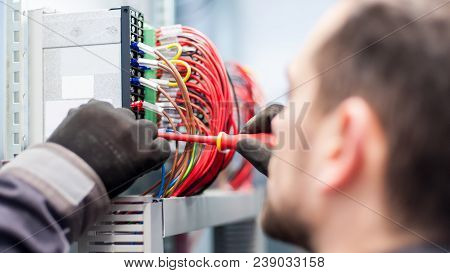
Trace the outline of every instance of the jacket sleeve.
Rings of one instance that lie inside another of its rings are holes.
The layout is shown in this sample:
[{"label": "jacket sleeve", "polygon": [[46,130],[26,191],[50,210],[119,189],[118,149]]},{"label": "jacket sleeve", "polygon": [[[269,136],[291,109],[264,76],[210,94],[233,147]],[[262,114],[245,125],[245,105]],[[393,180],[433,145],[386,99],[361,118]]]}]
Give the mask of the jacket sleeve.
[{"label": "jacket sleeve", "polygon": [[66,252],[69,248],[69,242],[75,240],[95,221],[96,217],[106,211],[109,205],[110,201],[103,184],[97,174],[80,158],[75,154],[61,146],[53,143],[46,143],[31,147],[5,166],[0,171],[0,252]]}]

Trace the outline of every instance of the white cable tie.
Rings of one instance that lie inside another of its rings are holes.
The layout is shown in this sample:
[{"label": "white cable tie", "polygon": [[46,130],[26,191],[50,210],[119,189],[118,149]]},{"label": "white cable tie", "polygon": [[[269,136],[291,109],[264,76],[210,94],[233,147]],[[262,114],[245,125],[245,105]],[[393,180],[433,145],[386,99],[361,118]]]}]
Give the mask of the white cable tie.
[{"label": "white cable tie", "polygon": [[159,37],[159,41],[161,45],[164,45],[172,43],[177,43],[178,41],[178,36],[183,33],[182,28],[182,26],[178,24],[179,25],[164,26],[160,28],[161,32],[160,30],[161,35]]},{"label": "white cable tie", "polygon": [[143,104],[142,105],[144,109],[157,113],[161,115],[164,110],[160,107],[157,105],[144,101],[143,100]]},{"label": "white cable tie", "polygon": [[143,85],[147,87],[156,91],[160,85],[156,82],[153,80],[146,79],[141,77],[140,79],[139,77],[139,82]]},{"label": "white cable tie", "polygon": [[182,26],[179,24],[174,25],[164,26],[160,27],[160,32],[162,36],[167,37],[172,37],[177,36],[180,34],[182,34]]},{"label": "white cable tie", "polygon": [[141,42],[137,42],[139,43],[137,44],[139,48],[140,49],[146,53],[150,54],[154,54],[156,50],[155,48]]},{"label": "white cable tie", "polygon": [[157,67],[159,63],[159,61],[150,59],[142,58],[138,58],[137,61],[140,65],[144,65],[148,66]]},{"label": "white cable tie", "polygon": [[169,84],[169,80],[161,79],[154,79],[151,81],[153,81],[162,86],[168,86]]},{"label": "white cable tie", "polygon": [[155,54],[156,50],[155,48],[141,42],[137,42],[139,43],[137,44],[140,50],[141,50],[145,53],[148,54],[157,59],[160,58]]}]

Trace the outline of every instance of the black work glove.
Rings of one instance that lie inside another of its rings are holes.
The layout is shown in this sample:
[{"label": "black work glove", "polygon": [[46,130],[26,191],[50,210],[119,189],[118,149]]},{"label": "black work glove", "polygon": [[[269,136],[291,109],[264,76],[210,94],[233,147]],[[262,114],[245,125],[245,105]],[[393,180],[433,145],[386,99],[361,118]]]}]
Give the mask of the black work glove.
[{"label": "black work glove", "polygon": [[[259,141],[255,139],[245,139],[237,142],[237,151],[252,164],[258,170],[263,174],[267,176],[268,174],[268,166],[271,155],[270,149]],[[272,104],[260,112],[247,122],[241,130],[240,133],[252,134],[263,133],[272,133],[271,128],[271,121],[277,114],[283,110],[284,106],[279,104]]]},{"label": "black work glove", "polygon": [[136,120],[134,115],[130,110],[121,108],[117,109],[107,102],[92,100],[88,103],[83,105],[78,108],[70,110],[68,115],[49,138],[48,142],[56,143],[72,151],[84,160],[98,175],[103,182],[111,199],[126,189],[139,177],[148,172],[161,166],[170,155],[170,147],[167,141],[157,137],[157,126],[149,120]]}]

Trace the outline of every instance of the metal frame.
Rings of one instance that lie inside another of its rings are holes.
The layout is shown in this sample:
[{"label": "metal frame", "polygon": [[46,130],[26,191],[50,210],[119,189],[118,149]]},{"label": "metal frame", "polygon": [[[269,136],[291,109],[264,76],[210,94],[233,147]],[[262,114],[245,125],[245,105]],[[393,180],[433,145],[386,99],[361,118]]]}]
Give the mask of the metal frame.
[{"label": "metal frame", "polygon": [[131,75],[130,74],[131,65],[130,64],[130,33],[131,35],[130,24],[131,26],[130,20],[131,6],[122,6],[120,9],[121,13],[121,17],[120,21],[121,27],[120,26],[121,36],[121,67],[122,71],[121,76],[122,100],[122,107],[126,108],[130,107],[131,102],[130,95],[130,86],[131,88],[130,79]]},{"label": "metal frame", "polygon": [[28,80],[29,88],[29,96],[28,111],[33,114],[29,116],[29,145],[31,145],[43,142],[44,128],[43,124],[44,114],[43,74],[43,50],[42,46],[44,37],[43,38],[42,29],[44,10],[40,9],[38,10],[34,10],[28,11],[29,20],[28,27],[28,40],[31,41],[28,45],[29,49],[29,69],[30,71]]},{"label": "metal frame", "polygon": [[[0,98],[1,98],[6,98],[5,90],[6,88],[6,83],[5,79],[6,73],[6,38],[6,21],[6,5],[0,5],[0,37],[3,39],[0,39]],[[5,157],[4,151],[5,143],[4,135],[6,134],[6,100],[2,99],[0,101],[0,160],[3,160]],[[1,162],[0,167],[1,169]]]},{"label": "metal frame", "polygon": [[[28,143],[28,114],[27,110],[28,100],[28,86],[27,82],[28,76],[28,65],[27,30],[27,17],[22,15],[22,2],[9,0],[5,6],[6,20],[6,93],[5,95],[6,99],[6,116],[4,128],[6,129],[5,140],[5,159],[11,159],[25,149]],[[18,121],[15,116],[19,117]]]},{"label": "metal frame", "polygon": [[237,192],[216,190],[209,190],[199,196],[162,199],[156,199],[149,197],[136,196],[122,197],[115,199],[109,213],[98,221],[78,242],[78,252],[163,252],[163,238],[185,233],[204,228],[236,223],[257,218],[263,199],[263,190],[257,190]]}]

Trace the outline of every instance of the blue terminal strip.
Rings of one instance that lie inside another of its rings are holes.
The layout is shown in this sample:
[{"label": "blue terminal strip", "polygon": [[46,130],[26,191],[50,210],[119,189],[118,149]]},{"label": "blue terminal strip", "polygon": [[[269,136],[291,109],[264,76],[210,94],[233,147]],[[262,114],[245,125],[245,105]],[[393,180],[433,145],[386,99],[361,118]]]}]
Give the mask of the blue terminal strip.
[{"label": "blue terminal strip", "polygon": [[137,60],[133,58],[131,58],[130,61],[130,65],[134,67],[139,67],[139,64]]},{"label": "blue terminal strip", "polygon": [[133,85],[137,85],[140,86],[140,83],[139,78],[131,77],[130,79],[130,83]]},{"label": "blue terminal strip", "polygon": [[138,69],[146,71],[144,70],[151,70],[151,68],[150,67],[142,66],[140,65],[136,59],[131,59],[130,61],[130,65]]},{"label": "blue terminal strip", "polygon": [[130,47],[132,49],[136,51],[140,54],[144,55],[145,53],[144,51],[140,49],[137,42],[131,42]]},{"label": "blue terminal strip", "polygon": [[[121,21],[121,65],[123,68],[124,73],[122,73],[122,107],[130,107],[131,103],[135,102],[144,101],[146,96],[148,96],[147,91],[146,93],[147,88],[140,84],[140,77],[144,77],[146,73],[155,73],[140,64],[136,61],[145,57],[145,53],[139,48],[144,41],[144,17],[142,13],[131,8],[131,7],[126,6],[121,8],[122,12]],[[136,108],[131,108],[137,119],[142,119],[146,118],[146,112],[144,109]]]},{"label": "blue terminal strip", "polygon": [[133,49],[137,51],[141,50],[140,49],[138,45],[138,42],[131,42],[130,46],[131,48],[132,49]]}]

